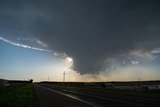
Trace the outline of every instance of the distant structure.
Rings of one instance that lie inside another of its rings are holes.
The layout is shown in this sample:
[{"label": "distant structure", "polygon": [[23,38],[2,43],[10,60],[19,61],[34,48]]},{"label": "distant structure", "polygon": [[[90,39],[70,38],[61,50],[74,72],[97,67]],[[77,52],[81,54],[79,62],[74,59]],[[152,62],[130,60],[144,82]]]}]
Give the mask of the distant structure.
[{"label": "distant structure", "polygon": [[112,82],[114,86],[112,87],[115,88],[120,89],[135,90],[140,90],[138,91],[143,90],[160,90],[160,81],[158,80],[156,81],[138,81],[124,82]]},{"label": "distant structure", "polygon": [[66,74],[64,70],[63,77],[63,82],[65,82],[65,76]]}]

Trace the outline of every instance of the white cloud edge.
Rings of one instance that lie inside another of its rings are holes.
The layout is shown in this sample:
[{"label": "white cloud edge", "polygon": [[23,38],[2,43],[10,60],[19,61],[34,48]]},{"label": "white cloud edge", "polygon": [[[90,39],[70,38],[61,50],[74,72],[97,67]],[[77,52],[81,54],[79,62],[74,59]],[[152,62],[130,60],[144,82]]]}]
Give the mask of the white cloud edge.
[{"label": "white cloud edge", "polygon": [[0,40],[1,40],[12,45],[19,47],[31,49],[39,51],[49,52],[53,53],[54,56],[59,57],[66,60],[69,58],[73,59],[70,57],[65,53],[61,53],[51,50],[39,48],[33,47],[26,45],[15,42],[4,38],[0,36]]},{"label": "white cloud edge", "polygon": [[19,47],[31,49],[39,51],[43,51],[48,52],[52,50],[50,50],[39,48],[33,47],[26,45],[22,44],[9,40],[2,37],[0,37],[0,41],[1,40],[12,45]]}]

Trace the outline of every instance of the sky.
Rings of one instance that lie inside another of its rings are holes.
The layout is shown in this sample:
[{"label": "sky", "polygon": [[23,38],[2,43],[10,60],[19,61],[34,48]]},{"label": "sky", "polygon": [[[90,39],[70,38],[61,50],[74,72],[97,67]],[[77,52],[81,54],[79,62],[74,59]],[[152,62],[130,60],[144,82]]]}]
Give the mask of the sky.
[{"label": "sky", "polygon": [[144,80],[160,80],[160,35],[160,4],[159,0],[84,0],[13,0],[1,0],[0,3],[0,74],[1,78],[12,79],[24,79],[24,80],[32,78],[36,81],[48,80],[57,81],[62,81],[63,73],[65,70],[66,74],[66,81],[115,81]]}]

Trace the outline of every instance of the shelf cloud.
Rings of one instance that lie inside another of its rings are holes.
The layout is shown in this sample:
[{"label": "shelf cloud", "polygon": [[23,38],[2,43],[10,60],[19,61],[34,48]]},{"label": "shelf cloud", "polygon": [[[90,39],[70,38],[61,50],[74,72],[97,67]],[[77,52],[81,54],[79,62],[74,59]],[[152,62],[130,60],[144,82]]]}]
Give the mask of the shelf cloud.
[{"label": "shelf cloud", "polygon": [[[136,65],[141,63],[140,58],[141,60],[143,54],[144,58],[153,58],[155,54],[159,53],[160,42],[160,29],[160,2],[157,0],[121,0],[123,1],[115,0],[99,0],[101,1],[93,0],[44,0],[15,0],[9,2],[5,0],[0,0],[0,32],[7,35],[0,38],[2,40],[13,45],[36,50],[49,52],[51,49],[54,53],[54,55],[72,58],[73,60],[73,69],[81,74],[91,74],[98,73],[101,71],[105,71],[111,68],[116,68],[109,62],[107,62],[107,59],[116,59],[114,64],[119,64],[115,66],[119,66],[122,65],[119,62]],[[18,35],[23,39],[28,38],[36,38],[37,40],[33,42],[27,42],[20,44],[21,41],[14,42],[10,39]],[[41,46],[36,47],[37,44]]]}]

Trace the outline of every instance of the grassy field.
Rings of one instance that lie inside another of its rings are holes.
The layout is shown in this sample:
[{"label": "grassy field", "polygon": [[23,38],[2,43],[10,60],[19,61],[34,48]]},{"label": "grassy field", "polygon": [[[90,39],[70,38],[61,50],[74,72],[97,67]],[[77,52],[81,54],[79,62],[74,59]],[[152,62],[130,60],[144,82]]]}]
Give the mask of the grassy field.
[{"label": "grassy field", "polygon": [[19,83],[17,84],[11,84],[11,85],[6,87],[0,88],[0,107],[33,107],[37,105],[38,104],[36,104],[38,100],[37,101],[38,97],[36,95],[34,88],[32,83],[27,83],[23,84],[25,83],[21,84],[23,83]]}]

